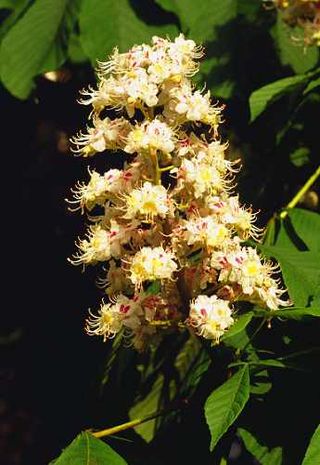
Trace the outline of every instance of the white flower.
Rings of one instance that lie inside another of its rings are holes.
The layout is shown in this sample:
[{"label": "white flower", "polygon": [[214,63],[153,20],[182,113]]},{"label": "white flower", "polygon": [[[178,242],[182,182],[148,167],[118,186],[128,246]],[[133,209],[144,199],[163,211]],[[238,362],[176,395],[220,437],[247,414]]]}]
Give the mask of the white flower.
[{"label": "white flower", "polygon": [[141,285],[142,282],[147,281],[153,281],[159,279],[171,279],[173,274],[177,269],[177,265],[174,260],[174,255],[170,252],[165,250],[161,247],[143,247],[132,259],[130,266],[130,278],[132,282],[137,285]]},{"label": "white flower", "polygon": [[77,245],[80,252],[74,255],[74,258],[69,260],[72,264],[77,265],[93,264],[100,261],[104,261],[108,260],[111,256],[110,243],[110,236],[109,232],[104,229],[99,224],[95,224],[90,226],[88,231],[86,235],[86,239],[80,240]]},{"label": "white flower", "polygon": [[140,325],[140,318],[142,314],[142,309],[138,303],[132,299],[131,299],[121,294],[117,296],[114,304],[110,303],[105,304],[103,301],[97,315],[92,314],[89,310],[89,317],[86,322],[86,330],[89,335],[94,336],[102,336],[104,341],[109,338],[113,338],[124,326],[132,330],[136,330]]},{"label": "white flower", "polygon": [[137,106],[139,109],[139,102],[145,103],[148,107],[152,107],[156,105],[158,101],[158,88],[150,79],[147,73],[144,69],[140,68],[138,69],[134,69],[128,72],[122,79],[122,84],[125,90],[127,96],[127,100],[126,109],[131,118],[134,114],[134,110]]},{"label": "white flower", "polygon": [[102,152],[107,149],[114,150],[118,148],[123,149],[123,143],[130,129],[130,123],[123,118],[119,118],[112,120],[107,117],[102,120],[96,116],[93,121],[94,125],[93,127],[87,127],[87,133],[80,132],[77,136],[71,139],[71,142],[77,147],[72,151],[86,157],[93,155],[98,152]]},{"label": "white flower", "polygon": [[221,246],[230,235],[230,231],[228,230],[226,226],[218,222],[217,223],[217,219],[211,216],[195,218],[188,220],[184,222],[184,237],[188,245],[192,245],[195,244],[208,247],[209,248],[213,248]]},{"label": "white flower", "polygon": [[259,228],[254,225],[257,215],[256,213],[253,213],[251,208],[244,208],[240,206],[238,196],[233,196],[228,198],[226,205],[225,211],[222,217],[224,222],[234,226],[238,234],[241,239],[248,239],[250,236],[259,241],[259,239],[263,230]]},{"label": "white flower", "polygon": [[87,184],[78,182],[75,189],[71,189],[71,191],[74,195],[74,200],[68,202],[72,205],[71,210],[74,211],[78,209],[84,210],[86,207],[89,211],[96,205],[104,205],[110,192],[117,191],[117,185],[121,184],[122,171],[115,169],[111,169],[103,175],[101,175],[95,171],[88,170],[90,175],[90,180]]},{"label": "white flower", "polygon": [[256,249],[249,247],[242,247],[238,244],[233,248],[229,248],[227,243],[223,252],[214,252],[211,257],[211,266],[220,270],[219,281],[228,284],[234,285],[241,288],[237,290],[238,298],[241,300],[249,301],[257,304],[263,307],[267,307],[274,310],[282,306],[286,306],[290,305],[290,301],[281,299],[280,296],[286,292],[279,287],[280,282],[271,277],[272,273],[279,268],[270,262],[261,259],[258,254]]},{"label": "white flower", "polygon": [[146,121],[140,125],[136,125],[128,135],[124,150],[128,153],[133,153],[143,151],[149,151],[158,150],[168,154],[173,151],[175,147],[174,143],[175,139],[173,130],[165,123],[155,118],[152,122]]},{"label": "white flower", "polygon": [[169,201],[166,188],[161,185],[154,185],[149,182],[145,182],[141,188],[132,190],[128,195],[124,197],[125,203],[124,207],[126,214],[125,212],[124,218],[128,219],[132,219],[138,216],[144,217],[148,220],[152,220],[156,215],[163,218],[167,215],[169,208]]},{"label": "white flower", "polygon": [[193,160],[183,159],[181,165],[178,170],[178,178],[182,184],[189,184],[193,189],[195,198],[199,198],[205,194],[216,194],[221,192],[225,189],[227,184],[217,169],[213,166],[207,163],[199,162],[193,158]]},{"label": "white flower", "polygon": [[76,265],[94,264],[98,262],[108,261],[111,257],[120,258],[122,250],[121,246],[130,240],[131,231],[130,228],[118,224],[115,220],[110,220],[110,229],[106,230],[102,225],[98,223],[90,226],[85,239],[79,240],[77,245],[79,249],[79,252],[75,254],[73,258],[68,260],[73,264]]},{"label": "white flower", "polygon": [[199,295],[190,305],[189,321],[191,325],[195,327],[197,331],[197,333],[207,339],[210,339],[217,343],[225,331],[234,323],[234,319],[232,317],[232,310],[228,301],[220,299],[215,295],[209,297],[205,295]]}]

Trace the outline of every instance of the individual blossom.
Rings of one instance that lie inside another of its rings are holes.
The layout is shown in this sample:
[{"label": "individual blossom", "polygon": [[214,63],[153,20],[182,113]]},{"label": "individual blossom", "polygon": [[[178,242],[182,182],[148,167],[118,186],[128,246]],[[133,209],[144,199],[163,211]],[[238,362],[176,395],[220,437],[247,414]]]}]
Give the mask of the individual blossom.
[{"label": "individual blossom", "polygon": [[192,219],[185,221],[183,229],[184,229],[184,238],[188,245],[197,245],[201,247],[203,246],[209,249],[215,248],[221,246],[226,240],[230,236],[230,232],[227,227],[223,224],[218,222],[216,217],[211,216],[205,217],[196,217]]},{"label": "individual blossom", "polygon": [[75,211],[79,209],[83,212],[85,208],[90,211],[94,206],[99,205],[103,206],[106,202],[108,198],[108,194],[113,190],[118,190],[115,186],[121,183],[122,171],[116,169],[112,169],[102,175],[101,175],[95,171],[89,171],[90,176],[90,180],[87,184],[82,182],[77,182],[75,189],[70,190],[74,195],[74,199],[67,202],[71,205],[70,210]]},{"label": "individual blossom", "polygon": [[85,239],[79,240],[77,245],[79,250],[79,252],[74,255],[72,259],[69,259],[70,262],[75,265],[80,265],[95,264],[96,262],[108,260],[111,256],[110,235],[108,231],[107,231],[98,224],[95,224],[90,226]]},{"label": "individual blossom", "polygon": [[173,129],[169,127],[166,123],[155,118],[152,122],[146,121],[140,125],[136,125],[129,133],[126,140],[126,144],[123,150],[128,153],[135,153],[143,151],[148,152],[160,150],[165,153],[169,153],[173,151],[175,147],[174,143],[175,137]]},{"label": "individual blossom", "polygon": [[216,196],[211,196],[206,199],[206,204],[211,212],[215,213],[220,219],[220,221],[234,228],[240,238],[244,240],[248,239],[250,236],[256,240],[259,240],[263,230],[255,225],[257,217],[257,213],[253,212],[251,207],[245,208],[240,205],[238,196],[232,196],[224,198]]},{"label": "individual blossom", "polygon": [[123,327],[133,330],[140,326],[140,317],[142,313],[142,310],[139,304],[134,300],[120,294],[116,298],[113,303],[102,303],[97,315],[94,315],[91,311],[86,323],[86,330],[89,335],[93,335],[102,336],[104,341],[107,339],[113,338]]},{"label": "individual blossom", "polygon": [[287,306],[291,304],[290,300],[284,300],[280,297],[286,292],[279,287],[280,282],[271,276],[279,267],[274,265],[270,261],[261,259],[257,252],[257,250],[251,247],[242,247],[238,244],[232,249],[228,250],[228,248],[223,252],[218,252],[212,255],[211,261],[211,265],[220,270],[219,277],[219,281],[225,284],[235,286],[235,290],[238,300],[246,300],[274,310],[282,306]]},{"label": "individual blossom", "polygon": [[192,189],[194,196],[196,199],[204,195],[214,194],[218,194],[228,188],[228,182],[212,164],[197,161],[196,159],[191,160],[183,159],[179,169],[173,169],[172,172],[177,172],[178,188]]},{"label": "individual blossom", "polygon": [[178,268],[176,263],[174,260],[174,255],[160,246],[155,248],[149,247],[143,247],[140,251],[135,254],[130,264],[130,278],[133,284],[139,286],[145,281],[153,281],[159,279],[172,279],[172,275]]},{"label": "individual blossom", "polygon": [[222,120],[221,115],[222,108],[217,105],[212,105],[210,90],[204,94],[197,90],[193,92],[192,87],[188,81],[185,81],[173,87],[168,92],[168,96],[164,111],[164,115],[171,121],[177,119],[181,124],[187,121],[194,122],[200,122],[210,126],[213,130],[215,136],[217,136],[218,127]]},{"label": "individual blossom", "polygon": [[90,226],[86,235],[86,238],[78,241],[79,252],[75,254],[73,258],[68,260],[75,265],[84,265],[107,261],[112,257],[116,258],[120,258],[122,250],[121,246],[126,243],[127,243],[130,238],[130,229],[118,223],[114,220],[111,219],[110,228],[106,229],[98,223]]},{"label": "individual blossom", "polygon": [[218,343],[220,338],[224,333],[234,322],[232,315],[232,309],[228,301],[220,299],[215,295],[210,296],[204,295],[200,295],[190,304],[189,325],[195,329],[197,333],[207,339],[212,340],[213,343]]},{"label": "individual blossom", "polygon": [[71,141],[75,146],[73,152],[86,157],[91,156],[98,152],[102,152],[107,149],[111,150],[122,149],[124,145],[124,142],[130,130],[130,123],[123,118],[120,118],[113,120],[107,117],[102,120],[98,117],[95,117],[93,121],[94,125],[93,127],[87,127],[87,133],[80,132],[77,136],[71,139]]},{"label": "individual blossom", "polygon": [[169,200],[166,189],[161,185],[155,185],[149,182],[145,182],[142,187],[131,191],[128,195],[124,196],[124,202],[125,204],[123,208],[125,212],[124,218],[131,219],[138,217],[144,218],[148,221],[152,221],[157,216],[163,218],[166,216],[169,210]]}]

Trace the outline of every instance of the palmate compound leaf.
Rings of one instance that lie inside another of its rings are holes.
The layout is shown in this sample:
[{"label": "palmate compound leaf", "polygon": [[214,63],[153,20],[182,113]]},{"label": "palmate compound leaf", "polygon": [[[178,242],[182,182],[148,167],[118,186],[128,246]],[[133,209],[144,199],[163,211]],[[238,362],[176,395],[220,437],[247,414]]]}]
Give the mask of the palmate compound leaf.
[{"label": "palmate compound leaf", "polygon": [[136,44],[146,42],[150,40],[153,35],[157,35],[164,36],[169,35],[173,37],[177,34],[177,30],[176,26],[172,24],[158,25],[149,25],[139,18],[136,12],[133,8],[129,0],[83,0],[79,18],[80,28],[80,41],[83,49],[89,58],[95,63],[97,59],[104,60],[112,51],[114,47],[118,47],[121,53]]},{"label": "palmate compound leaf", "polygon": [[68,4],[67,0],[36,0],[12,28],[8,32],[2,42],[0,52],[0,71],[1,79],[8,90],[15,96],[21,99],[27,98],[33,87],[33,80],[36,75],[42,72],[49,53],[51,57],[50,61],[51,65],[53,57],[57,60],[54,64],[54,69],[60,65],[63,58],[60,53],[56,55],[52,51],[57,38],[64,16]]},{"label": "palmate compound leaf", "polygon": [[250,386],[249,369],[247,365],[244,365],[240,370],[222,385],[212,392],[206,401],[204,409],[205,413],[205,417],[211,434],[210,450],[213,450],[219,440],[237,418],[246,404],[249,398]]},{"label": "palmate compound leaf", "polygon": [[253,434],[246,430],[239,427],[237,431],[243,442],[245,447],[249,453],[253,455],[260,465],[281,465],[283,452],[281,447],[277,447],[270,449],[266,446],[261,444],[261,443]]},{"label": "palmate compound leaf", "polygon": [[320,462],[320,424],[316,429],[311,439],[302,464],[303,465],[318,465]]},{"label": "palmate compound leaf", "polygon": [[249,99],[249,103],[251,118],[252,123],[260,114],[264,112],[267,106],[287,93],[297,90],[301,88],[302,89],[306,86],[309,79],[307,75],[295,75],[297,76],[288,77],[281,79],[266,85],[256,90],[251,94]]},{"label": "palmate compound leaf", "polygon": [[91,434],[87,432],[82,432],[71,443],[53,463],[56,465],[127,465],[127,462],[108,445],[99,439],[96,438]]}]

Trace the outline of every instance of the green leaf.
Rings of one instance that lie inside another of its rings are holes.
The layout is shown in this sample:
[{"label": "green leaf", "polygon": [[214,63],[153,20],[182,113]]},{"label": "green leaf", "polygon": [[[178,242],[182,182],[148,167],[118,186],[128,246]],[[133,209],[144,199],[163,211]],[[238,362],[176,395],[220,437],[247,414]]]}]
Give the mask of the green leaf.
[{"label": "green leaf", "polygon": [[49,53],[51,53],[62,23],[67,4],[67,0],[37,0],[27,11],[21,19],[12,27],[3,40],[0,51],[0,70],[1,78],[5,86],[12,94],[21,99],[27,98],[33,87],[33,81],[35,76],[40,73],[47,58]]},{"label": "green leaf", "polygon": [[149,295],[154,295],[158,294],[161,290],[161,284],[160,280],[155,280],[149,285],[146,291],[146,294]]},{"label": "green leaf", "polygon": [[289,367],[287,364],[280,360],[274,359],[262,359],[256,362],[250,362],[250,364],[261,367],[265,367],[282,368],[287,368]]},{"label": "green leaf", "polygon": [[318,87],[320,87],[320,77],[317,77],[309,82],[309,83],[305,89],[303,93],[305,95],[312,91]]},{"label": "green leaf", "polygon": [[80,41],[79,35],[74,33],[72,33],[69,38],[68,47],[68,56],[71,62],[76,64],[81,63],[87,61],[87,57],[82,48]]},{"label": "green leaf", "polygon": [[[156,374],[153,368],[150,374],[152,380],[152,384],[147,394],[142,398],[138,398],[129,412],[130,419],[143,418],[167,406],[169,402],[175,401],[177,395],[182,396],[191,396],[194,392],[200,381],[203,375],[207,370],[210,364],[210,359],[205,351],[202,347],[198,338],[191,335],[182,346],[177,356],[174,356],[170,368]],[[158,419],[154,419],[135,427],[135,431],[147,442],[150,442],[154,437],[159,426]]]},{"label": "green leaf", "polygon": [[237,418],[246,404],[249,398],[250,386],[249,369],[247,365],[246,365],[221,386],[212,392],[210,396],[207,399],[204,407],[206,420],[211,434],[210,450],[213,450],[219,440]]},{"label": "green leaf", "polygon": [[[8,2],[4,1],[3,5],[8,4],[7,8],[11,10],[11,12],[2,23],[0,29],[0,38],[4,37],[4,36],[7,32],[15,23],[18,19],[28,7],[32,0],[12,0]],[[5,6],[2,6],[2,8],[5,8]],[[11,7],[9,6],[11,3]]]},{"label": "green leaf", "polygon": [[306,317],[320,317],[320,307],[316,308],[312,307],[302,308],[291,308],[283,310],[277,310],[273,312],[274,316],[280,318],[291,319],[296,320],[300,320]]},{"label": "green leaf", "polygon": [[209,368],[211,361],[207,351],[202,346],[198,338],[191,334],[190,336],[176,358],[174,365],[179,375],[180,385],[179,394],[187,395],[189,397],[194,393],[202,377]]},{"label": "green leaf", "polygon": [[261,396],[269,392],[272,387],[272,383],[271,383],[269,374],[267,369],[259,370],[254,369],[251,375],[250,392],[250,393],[256,395]]},{"label": "green leaf", "polygon": [[308,77],[305,75],[299,75],[297,76],[287,77],[276,81],[266,85],[256,90],[250,95],[249,102],[251,118],[252,123],[260,114],[264,112],[268,105],[269,105],[287,93],[298,89],[303,87],[307,83]]},{"label": "green leaf", "polygon": [[0,9],[6,9],[13,10],[14,8],[14,0],[0,0]]},{"label": "green leaf", "polygon": [[241,438],[247,451],[255,457],[257,461],[259,461],[260,465],[282,465],[282,460],[283,453],[281,447],[277,447],[270,449],[264,445],[248,431],[242,428],[238,428],[237,432]]},{"label": "green leaf", "polygon": [[296,149],[290,154],[290,159],[293,165],[297,167],[299,167],[303,166],[309,162],[309,158],[310,152],[309,148],[305,147],[300,147]]},{"label": "green leaf", "polygon": [[278,14],[276,25],[272,34],[275,40],[277,47],[280,60],[282,64],[291,66],[295,73],[300,74],[307,72],[316,65],[319,57],[319,52],[317,46],[303,47],[303,41],[304,30],[299,26],[294,28],[290,27],[284,22],[281,14]]},{"label": "green leaf", "polygon": [[320,461],[320,424],[316,429],[312,437],[305,455],[302,465],[318,465]]},{"label": "green leaf", "polygon": [[177,34],[177,28],[173,25],[149,25],[144,22],[138,17],[129,0],[83,0],[79,18],[80,28],[80,39],[83,49],[89,58],[93,61],[106,59],[107,55],[111,53],[114,47],[118,47],[121,52],[125,51],[134,45],[149,41],[153,35],[165,36],[169,34],[173,36]]},{"label": "green leaf", "polygon": [[[131,408],[129,412],[129,417],[131,421],[138,418],[143,418],[157,411],[161,408],[161,396],[164,385],[164,377],[161,373],[156,379],[150,391],[146,397],[139,401]],[[149,421],[135,427],[135,431],[147,442],[150,442],[154,437],[156,430],[157,422],[157,418]]]},{"label": "green leaf", "polygon": [[288,215],[291,221],[295,231],[298,235],[303,241],[306,245],[310,251],[316,252],[320,252],[320,214],[303,209],[298,208],[288,209]]},{"label": "green leaf", "polygon": [[258,245],[258,248],[269,257],[274,257],[280,264],[284,279],[284,280],[294,304],[299,307],[303,307],[309,305],[311,296],[316,296],[319,291],[320,275],[320,269],[319,265],[320,261],[320,254],[318,253],[306,251],[298,251],[283,247],[273,246]]},{"label": "green leaf", "polygon": [[196,2],[193,0],[157,0],[157,3],[170,12],[176,13],[180,20],[183,32],[187,33],[189,37],[198,42],[211,41],[217,38],[218,31],[218,27],[225,24],[237,15],[237,0],[203,0],[200,2]]},{"label": "green leaf", "polygon": [[127,463],[122,457],[115,452],[112,448],[102,441],[96,438],[88,432],[81,432],[73,441],[54,462],[55,465],[126,465]]},{"label": "green leaf", "polygon": [[231,327],[223,336],[220,340],[224,341],[229,338],[234,336],[245,329],[252,319],[255,313],[251,312],[247,312],[239,317]]}]

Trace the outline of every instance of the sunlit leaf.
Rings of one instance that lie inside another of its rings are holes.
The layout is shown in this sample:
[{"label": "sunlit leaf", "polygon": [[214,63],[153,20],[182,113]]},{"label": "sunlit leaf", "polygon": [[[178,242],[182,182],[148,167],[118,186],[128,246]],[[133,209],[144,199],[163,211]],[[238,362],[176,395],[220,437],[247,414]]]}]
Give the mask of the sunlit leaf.
[{"label": "sunlit leaf", "polygon": [[318,253],[306,251],[298,251],[283,247],[259,245],[259,247],[265,255],[275,258],[280,263],[285,283],[295,306],[303,307],[310,305],[310,299],[318,294],[320,279],[320,269],[319,265],[320,261],[320,254]]},{"label": "sunlit leaf", "polygon": [[165,35],[175,36],[177,32],[176,26],[171,24],[159,25],[146,24],[139,16],[138,11],[134,10],[132,4],[129,0],[83,0],[82,6],[79,19],[80,25],[80,39],[83,49],[89,58],[95,63],[97,59],[105,60],[112,51],[114,47],[118,47],[121,52],[125,51],[133,45],[149,41],[153,35],[167,36]]},{"label": "sunlit leaf", "polygon": [[237,0],[204,0],[200,2],[195,2],[192,0],[157,0],[157,3],[167,10],[177,14],[180,20],[183,31],[187,33],[189,37],[198,42],[208,41],[216,38],[218,33],[218,27],[223,25],[231,19],[236,16],[237,10]]},{"label": "sunlit leaf", "polygon": [[[63,20],[67,5],[67,0],[37,0],[26,12],[22,17],[9,31],[2,42],[0,52],[0,72],[3,83],[12,94],[21,99],[27,98],[33,87],[34,83],[34,77],[42,71],[49,53],[54,53],[52,52]],[[61,63],[61,55],[59,52],[58,61],[55,65],[52,64],[53,68],[58,67]]]}]

